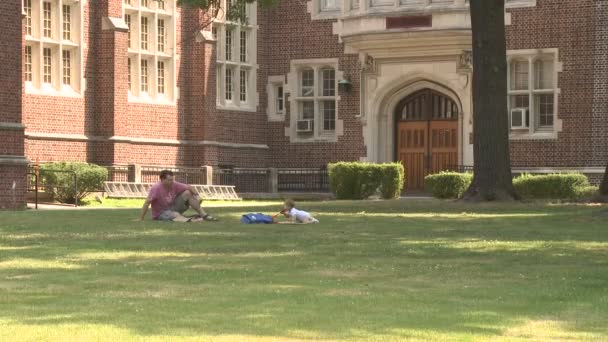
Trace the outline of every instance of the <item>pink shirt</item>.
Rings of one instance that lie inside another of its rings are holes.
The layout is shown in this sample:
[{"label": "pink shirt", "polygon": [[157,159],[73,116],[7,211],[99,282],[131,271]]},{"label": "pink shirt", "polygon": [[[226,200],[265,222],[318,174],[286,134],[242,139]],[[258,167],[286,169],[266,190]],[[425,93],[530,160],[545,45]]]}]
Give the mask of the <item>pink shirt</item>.
[{"label": "pink shirt", "polygon": [[157,219],[164,210],[170,209],[175,199],[179,194],[188,189],[188,185],[174,181],[169,189],[165,188],[161,182],[156,183],[150,188],[148,196],[148,200],[151,204],[153,218]]}]

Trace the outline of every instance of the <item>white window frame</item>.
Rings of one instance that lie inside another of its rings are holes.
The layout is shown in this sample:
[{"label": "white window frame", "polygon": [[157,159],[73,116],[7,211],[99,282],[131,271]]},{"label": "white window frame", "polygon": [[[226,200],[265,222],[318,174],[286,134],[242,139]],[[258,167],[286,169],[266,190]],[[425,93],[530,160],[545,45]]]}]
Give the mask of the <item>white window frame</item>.
[{"label": "white window frame", "polygon": [[[304,142],[319,141],[336,142],[338,136],[343,135],[342,120],[339,120],[339,108],[340,98],[339,94],[338,81],[344,77],[343,72],[338,69],[339,64],[337,58],[332,58],[328,59],[291,60],[291,70],[288,76],[290,116],[290,125],[289,134],[291,142]],[[314,125],[312,133],[297,133],[297,121],[303,118],[304,102],[313,102],[314,110]],[[334,129],[324,130],[324,116],[322,105],[325,101],[334,101],[335,105],[334,120]],[[334,96],[324,96],[323,91],[323,70],[330,68],[334,70]],[[302,85],[302,74],[304,70],[309,70],[312,69],[314,79],[312,96],[304,96]]]},{"label": "white window frame", "polygon": [[[148,0],[146,7],[139,5],[143,2],[123,0],[123,18],[130,17],[124,21],[130,26],[129,34],[130,43],[128,49],[128,57],[130,61],[130,68],[129,72],[131,82],[128,92],[128,102],[170,105],[176,105],[178,94],[176,80],[176,62],[177,57],[176,40],[177,10],[175,1],[164,1],[162,6],[158,1]],[[147,18],[147,46],[142,48],[142,18]],[[142,85],[142,60],[147,60],[147,92]],[[164,75],[159,75],[159,62],[162,62],[164,69]],[[163,21],[163,29],[159,30],[159,20]],[[158,82],[164,82],[163,87]]]},{"label": "white window frame", "polygon": [[[286,102],[287,86],[286,88],[285,76],[269,76],[267,85],[266,89],[268,97],[267,104],[267,113],[269,121],[284,121],[285,117],[287,103]],[[282,95],[282,109],[279,108],[278,103],[279,99],[278,90],[280,86],[283,90]]]},{"label": "white window frame", "polygon": [[[558,119],[559,113],[558,101],[561,90],[558,86],[558,78],[559,74],[562,70],[562,64],[559,60],[558,49],[537,49],[533,50],[508,50],[507,56],[508,111],[509,119],[511,114],[511,110],[516,107],[513,103],[514,96],[526,96],[528,100],[529,120],[529,128],[521,130],[509,128],[510,138],[514,140],[521,139],[557,139],[557,133],[562,130],[562,122]],[[553,95],[553,122],[551,126],[541,126],[537,100],[542,95]],[[528,70],[527,89],[517,89],[511,84],[512,80],[512,68],[515,62],[522,62],[527,63]],[[551,71],[551,86],[547,89],[538,89],[537,84],[537,79],[538,75],[536,66],[538,61],[551,61],[553,68]]]},{"label": "white window frame", "polygon": [[[216,40],[216,80],[217,84],[216,105],[217,109],[247,112],[255,112],[258,104],[257,81],[257,33],[258,29],[257,20],[257,3],[246,4],[248,22],[245,24],[228,21],[225,17],[216,18],[211,29]],[[231,96],[227,93],[230,89],[227,79],[227,69],[232,69],[231,90]],[[241,44],[243,31],[245,35],[245,49],[243,50]],[[223,9],[229,4],[229,0],[222,0]],[[241,81],[242,72],[246,72],[246,82]],[[227,37],[227,32],[231,32],[229,40]],[[226,46],[228,39],[231,46]],[[241,100],[244,93],[245,101]],[[244,56],[246,61],[241,61]]]},{"label": "white window frame", "polygon": [[[469,6],[469,0],[462,2],[455,0],[450,1],[436,0],[308,0],[308,7],[313,20],[318,20],[337,19],[343,16],[350,16],[380,13],[411,12],[419,13],[435,10],[450,10],[459,9],[466,10]],[[524,7],[531,7],[536,6],[536,0],[506,0],[505,5],[506,9]],[[335,5],[330,5],[329,2],[335,1]]]},{"label": "white window frame", "polygon": [[[29,0],[23,3],[26,16],[25,25],[25,45],[31,48],[31,68],[27,72],[24,66],[24,74],[31,72],[31,79],[25,76],[25,94],[55,96],[82,97],[85,85],[82,79],[82,51],[81,44],[83,37],[83,10],[82,1],[76,0]],[[45,64],[44,49],[51,49],[51,82],[45,82]],[[48,23],[48,17],[45,18],[44,9],[44,2],[51,3],[50,22],[50,35],[45,33],[45,22]],[[69,62],[69,67],[64,67],[63,51],[69,51],[70,55]],[[69,25],[65,25],[64,9],[69,7]],[[69,37],[64,31],[69,26]],[[65,84],[64,80],[69,80],[69,84]],[[64,71],[69,72],[64,78]]]}]

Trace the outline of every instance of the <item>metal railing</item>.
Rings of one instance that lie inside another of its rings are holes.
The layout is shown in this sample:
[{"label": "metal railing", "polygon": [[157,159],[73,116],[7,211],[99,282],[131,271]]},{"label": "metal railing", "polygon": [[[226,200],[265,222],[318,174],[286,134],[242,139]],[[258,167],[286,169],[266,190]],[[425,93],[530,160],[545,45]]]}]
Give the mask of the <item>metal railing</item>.
[{"label": "metal railing", "polygon": [[129,167],[127,166],[101,166],[105,168],[106,168],[108,172],[107,181],[120,182],[125,182],[129,181]]},{"label": "metal railing", "polygon": [[239,193],[250,193],[269,192],[269,169],[256,169],[236,168],[234,169],[218,169],[213,171],[213,182],[217,185],[235,185],[235,190]]},{"label": "metal railing", "polygon": [[474,167],[469,165],[447,165],[443,171],[450,171],[463,173],[466,172],[472,172],[474,171]]},{"label": "metal railing", "polygon": [[293,192],[329,192],[329,180],[328,171],[325,169],[278,169],[278,191]]},{"label": "metal railing", "polygon": [[141,166],[141,183],[155,183],[159,181],[159,175],[162,170],[169,170],[173,172],[175,181],[187,184],[197,184],[204,185],[207,183],[206,178],[206,172],[204,168],[184,167],[173,167],[151,166]]}]

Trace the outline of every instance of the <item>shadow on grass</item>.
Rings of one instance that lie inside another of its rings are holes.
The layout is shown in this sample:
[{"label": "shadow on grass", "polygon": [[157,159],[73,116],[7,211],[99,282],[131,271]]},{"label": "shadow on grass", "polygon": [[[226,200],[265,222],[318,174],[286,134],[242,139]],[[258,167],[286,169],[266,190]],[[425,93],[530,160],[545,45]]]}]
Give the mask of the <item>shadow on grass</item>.
[{"label": "shadow on grass", "polygon": [[[513,207],[462,213],[463,207],[416,207],[409,211],[380,202],[371,214],[363,214],[358,203],[319,206],[321,225],[294,226],[237,224],[239,215],[249,208],[217,208],[223,219],[218,223],[186,224],[129,221],[138,211],[95,211],[23,213],[8,216],[0,225],[0,311],[0,319],[31,325],[96,324],[120,327],[144,336],[241,335],[323,339],[362,338],[384,335],[398,339],[427,334],[436,340],[446,336],[500,336],[514,329],[517,337],[530,331],[515,329],[532,321],[552,321],[574,339],[583,334],[608,335],[608,330],[602,322],[608,320],[607,291],[605,250],[608,245],[608,231],[603,220],[588,215],[595,209],[576,207]],[[416,211],[433,215],[410,215]]]}]

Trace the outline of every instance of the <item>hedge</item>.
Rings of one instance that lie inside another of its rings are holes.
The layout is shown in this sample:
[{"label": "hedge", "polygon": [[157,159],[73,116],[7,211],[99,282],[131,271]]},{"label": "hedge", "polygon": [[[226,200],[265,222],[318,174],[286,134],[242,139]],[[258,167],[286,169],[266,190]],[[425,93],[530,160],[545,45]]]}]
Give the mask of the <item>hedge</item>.
[{"label": "hedge", "polygon": [[[592,194],[597,191],[597,187],[590,186],[588,179],[585,175],[578,173],[558,173],[554,174],[538,175],[523,174],[513,179],[513,184],[517,193],[524,199],[576,199],[588,197]],[[430,175],[425,177],[425,186],[435,197],[444,199],[449,198],[459,198],[467,190],[471,183],[473,178],[473,173],[441,172],[441,173]]]},{"label": "hedge", "polygon": [[513,180],[513,184],[517,192],[522,198],[537,199],[574,199],[579,198],[587,193],[590,186],[588,179],[585,175],[578,173],[554,173],[556,174],[539,175],[523,174],[517,177]]},{"label": "hedge", "polygon": [[454,198],[459,198],[468,188],[472,181],[473,175],[472,173],[467,173],[449,172],[445,171],[437,174],[429,175],[425,177],[425,188],[432,193],[434,197],[443,199]]},{"label": "hedge", "polygon": [[[107,179],[108,171],[104,168],[97,165],[79,162],[56,162],[44,164],[40,166],[40,174],[46,191],[51,193],[55,199],[63,203],[74,203],[81,200],[89,194],[103,188],[103,182]],[[76,188],[74,188],[74,173],[76,176]],[[63,171],[61,172],[52,172],[54,171]]]},{"label": "hedge", "polygon": [[382,197],[386,199],[398,198],[403,188],[405,177],[403,166],[399,163],[374,164],[370,163],[354,162],[339,162],[328,165],[330,187],[337,199],[365,199],[374,194],[379,192]]}]

